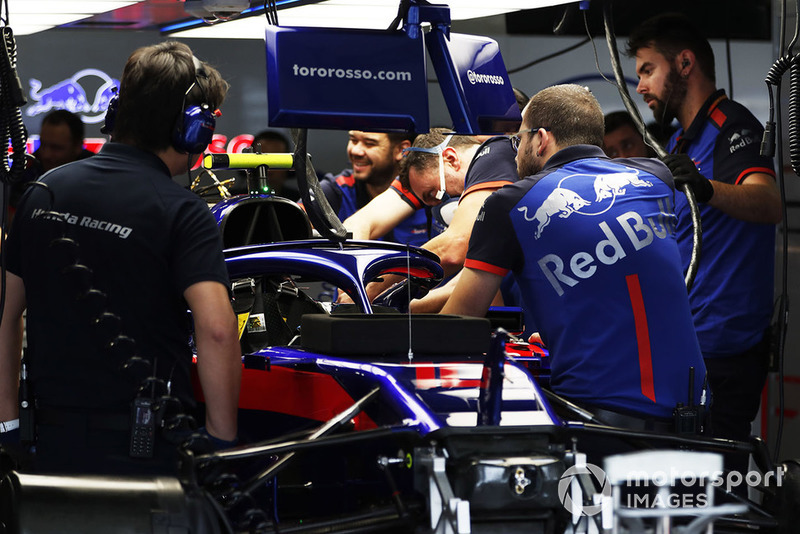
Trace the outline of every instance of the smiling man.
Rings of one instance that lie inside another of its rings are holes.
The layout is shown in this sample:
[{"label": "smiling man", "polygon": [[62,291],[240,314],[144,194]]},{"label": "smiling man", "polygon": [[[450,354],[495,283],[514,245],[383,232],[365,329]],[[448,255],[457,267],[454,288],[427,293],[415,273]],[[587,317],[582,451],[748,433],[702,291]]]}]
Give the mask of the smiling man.
[{"label": "smiling man", "polygon": [[[347,154],[352,167],[335,176],[327,174],[320,184],[330,205],[342,222],[365,206],[374,198],[388,189],[394,179],[398,175],[400,162],[403,156],[403,149],[411,146],[415,134],[369,132],[350,130],[347,148]],[[383,238],[389,241],[420,245],[428,240],[428,226],[427,215],[424,209],[413,213]]]},{"label": "smiling man", "polygon": [[[747,441],[751,423],[756,416],[767,371],[768,340],[766,336],[772,314],[775,224],[781,220],[781,203],[775,182],[772,158],[760,156],[759,147],[763,130],[761,124],[744,106],[730,100],[722,89],[716,89],[713,50],[688,17],[676,14],[665,14],[648,20],[630,34],[627,53],[635,58],[639,83],[637,89],[659,122],[667,123],[676,118],[680,124],[666,148],[670,154],[664,160],[672,172],[679,189],[687,184],[695,193],[702,217],[703,249],[698,271],[689,295],[696,329],[708,371],[709,383],[714,396],[711,412],[712,436]],[[692,226],[690,212],[685,196],[680,194],[675,196],[675,211],[678,218],[676,234],[685,268],[689,263],[692,247]],[[741,458],[736,467],[741,473],[747,468],[746,459]]]}]

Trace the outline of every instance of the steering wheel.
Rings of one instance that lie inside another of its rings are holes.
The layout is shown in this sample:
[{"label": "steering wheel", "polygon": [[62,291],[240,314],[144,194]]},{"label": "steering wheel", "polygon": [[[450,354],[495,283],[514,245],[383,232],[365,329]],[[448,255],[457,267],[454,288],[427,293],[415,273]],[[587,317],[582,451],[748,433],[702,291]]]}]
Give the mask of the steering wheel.
[{"label": "steering wheel", "polygon": [[381,306],[395,308],[402,313],[408,312],[409,304],[412,299],[416,299],[424,297],[428,292],[441,281],[434,277],[423,277],[411,275],[403,280],[394,284],[375,297],[372,302],[372,306]]}]

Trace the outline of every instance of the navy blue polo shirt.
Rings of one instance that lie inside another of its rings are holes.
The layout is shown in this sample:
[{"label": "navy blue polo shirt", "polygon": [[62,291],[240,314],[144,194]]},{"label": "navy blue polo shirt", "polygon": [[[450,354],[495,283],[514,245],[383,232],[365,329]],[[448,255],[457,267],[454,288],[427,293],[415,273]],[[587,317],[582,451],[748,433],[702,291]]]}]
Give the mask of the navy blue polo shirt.
[{"label": "navy blue polo shirt", "polygon": [[674,233],[673,184],[669,170],[660,161],[643,158],[609,160],[598,146],[577,145],[561,150],[550,159],[541,172],[501,189],[486,200],[473,229],[465,266],[503,276],[513,270],[526,304],[552,357],[552,388],[557,394],[602,407],[665,418],[670,417],[677,402],[688,402],[689,369],[694,366],[696,379],[695,399],[699,399],[705,369],[694,331]]},{"label": "navy blue polo shirt", "polygon": [[[697,334],[705,357],[718,357],[739,354],[759,343],[770,323],[772,313],[774,281],[775,225],[757,224],[736,219],[702,202],[699,206],[703,230],[702,252],[696,277],[689,295]],[[760,145],[763,129],[757,119],[743,106],[727,98],[723,89],[710,96],[687,130],[678,129],[667,147],[672,153],[687,153],[706,178],[739,185],[752,172],[775,176],[772,158],[760,156]],[[677,217],[676,234],[685,270],[688,266],[692,249],[692,229],[691,216],[685,195],[679,193],[676,197],[675,210]]]}]

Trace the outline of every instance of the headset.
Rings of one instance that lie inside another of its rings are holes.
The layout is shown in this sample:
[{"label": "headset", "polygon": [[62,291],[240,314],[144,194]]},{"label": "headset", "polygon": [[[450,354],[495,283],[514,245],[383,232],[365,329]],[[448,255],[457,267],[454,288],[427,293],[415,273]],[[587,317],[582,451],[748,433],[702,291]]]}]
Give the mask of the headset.
[{"label": "headset", "polygon": [[[183,98],[182,110],[177,119],[171,136],[172,146],[181,153],[196,154],[202,154],[211,141],[216,125],[216,114],[205,101],[207,100],[205,92],[199,78],[207,79],[208,77],[199,60],[193,56],[193,61],[195,68],[195,79],[186,91]],[[101,129],[102,133],[109,134],[113,132],[119,104],[119,93],[115,91],[109,102],[104,125]],[[201,104],[197,105],[186,106],[186,99],[195,87],[199,88],[202,95]]]}]

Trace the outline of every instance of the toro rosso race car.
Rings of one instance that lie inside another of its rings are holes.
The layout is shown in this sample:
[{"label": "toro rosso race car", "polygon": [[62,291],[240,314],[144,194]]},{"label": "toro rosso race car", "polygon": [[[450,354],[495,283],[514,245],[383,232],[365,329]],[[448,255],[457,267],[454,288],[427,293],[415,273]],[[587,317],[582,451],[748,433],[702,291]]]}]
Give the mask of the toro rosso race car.
[{"label": "toro rosso race car", "polygon": [[[548,390],[549,356],[544,348],[518,340],[512,333],[521,330],[518,314],[501,311],[484,318],[406,314],[408,302],[442,281],[442,270],[435,256],[421,249],[388,243],[310,239],[312,229],[304,212],[294,203],[276,197],[251,195],[225,200],[214,208],[225,243],[235,310],[240,319],[243,371],[240,405],[240,447],[205,453],[186,449],[179,478],[49,477],[16,473],[7,465],[0,495],[6,532],[412,532],[427,533],[510,532],[702,532],[714,527],[718,532],[793,532],[796,511],[797,463],[772,465],[760,440],[744,443],[704,438],[694,433],[658,433],[614,428]],[[722,468],[721,451],[751,452],[760,470],[754,501],[737,495]],[[365,284],[395,274],[404,280],[370,301]],[[347,293],[352,304],[335,305],[335,292]]]}]

